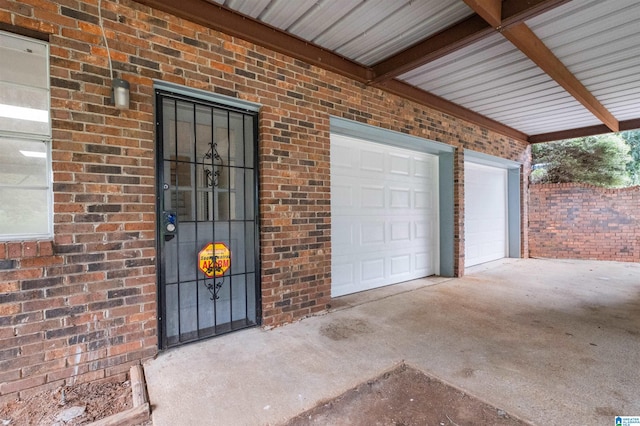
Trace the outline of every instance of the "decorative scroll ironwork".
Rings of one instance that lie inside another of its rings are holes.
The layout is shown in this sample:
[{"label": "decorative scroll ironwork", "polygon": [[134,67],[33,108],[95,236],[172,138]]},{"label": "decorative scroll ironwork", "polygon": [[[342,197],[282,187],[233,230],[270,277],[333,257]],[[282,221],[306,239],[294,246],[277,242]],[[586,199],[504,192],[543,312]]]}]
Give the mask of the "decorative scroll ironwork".
[{"label": "decorative scroll ironwork", "polygon": [[[204,167],[204,171],[206,180],[207,187],[211,188],[214,187],[218,187],[220,172],[219,170],[213,170],[214,164],[212,164],[212,168]],[[224,164],[222,159],[217,150],[217,143],[210,142],[208,151],[203,155],[203,163],[207,160],[217,161],[221,167]],[[220,299],[219,292],[224,284],[224,279],[221,281],[215,281],[212,283],[206,283],[206,286],[211,295],[210,300],[214,301]],[[210,267],[212,270],[207,272],[213,272],[214,268],[219,273],[215,256],[213,261]]]},{"label": "decorative scroll ironwork", "polygon": [[[219,186],[219,181],[220,171],[218,170],[213,171],[213,167],[209,168],[205,167],[204,171],[206,179],[206,183],[209,188]],[[218,161],[220,166],[223,166],[223,161],[217,150],[217,143],[210,142],[208,151],[203,155],[203,162],[206,162],[206,160],[213,160]]]},{"label": "decorative scroll ironwork", "polygon": [[206,286],[208,290],[211,294],[210,300],[219,300],[220,296],[218,294],[221,289],[224,282],[224,278],[222,281],[215,281],[212,283],[207,283]]}]

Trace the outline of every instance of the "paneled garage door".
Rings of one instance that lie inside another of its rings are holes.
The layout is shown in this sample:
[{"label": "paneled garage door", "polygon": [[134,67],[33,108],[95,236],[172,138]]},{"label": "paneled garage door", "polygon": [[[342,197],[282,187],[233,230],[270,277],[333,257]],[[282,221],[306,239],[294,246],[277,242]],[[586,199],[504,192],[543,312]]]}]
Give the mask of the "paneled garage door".
[{"label": "paneled garage door", "polygon": [[332,134],[331,139],[332,272],[332,297],[338,296],[432,275],[438,272],[438,205],[438,160],[436,156],[358,139]]},{"label": "paneled garage door", "polygon": [[508,256],[507,189],[507,169],[473,163],[466,161],[465,167],[465,267],[471,266],[503,258]]}]

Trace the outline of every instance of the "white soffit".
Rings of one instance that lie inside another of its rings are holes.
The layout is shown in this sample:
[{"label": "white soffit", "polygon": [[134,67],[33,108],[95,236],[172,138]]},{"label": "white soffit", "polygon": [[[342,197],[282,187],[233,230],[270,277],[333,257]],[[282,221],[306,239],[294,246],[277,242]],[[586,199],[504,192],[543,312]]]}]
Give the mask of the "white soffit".
[{"label": "white soffit", "polygon": [[497,33],[479,42],[402,75],[399,79],[484,115],[527,134],[535,134],[566,129],[569,121],[573,128],[600,124],[599,120],[570,95],[500,34]]},{"label": "white soffit", "polygon": [[548,13],[529,20],[527,24],[582,83],[616,118],[621,121],[640,117],[640,74],[637,70],[640,65],[640,2],[636,0],[575,0]]}]

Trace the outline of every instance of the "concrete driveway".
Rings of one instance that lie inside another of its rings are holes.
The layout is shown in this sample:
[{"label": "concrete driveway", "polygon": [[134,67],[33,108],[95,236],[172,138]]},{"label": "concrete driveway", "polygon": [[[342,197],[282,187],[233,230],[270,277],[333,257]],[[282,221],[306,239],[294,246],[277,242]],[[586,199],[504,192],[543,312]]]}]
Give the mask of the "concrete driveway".
[{"label": "concrete driveway", "polygon": [[331,313],[268,331],[252,329],[167,351],[144,365],[155,425],[276,425],[385,371],[403,361],[521,419],[537,425],[587,425],[614,424],[614,415],[640,415],[640,264],[566,260],[510,259],[470,269],[462,279],[429,278],[336,299]]}]

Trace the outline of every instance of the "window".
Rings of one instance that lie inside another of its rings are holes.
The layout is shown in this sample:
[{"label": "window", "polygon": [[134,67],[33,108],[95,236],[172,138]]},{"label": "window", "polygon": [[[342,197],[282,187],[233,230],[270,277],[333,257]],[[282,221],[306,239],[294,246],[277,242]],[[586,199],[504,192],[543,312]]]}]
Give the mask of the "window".
[{"label": "window", "polygon": [[44,238],[49,238],[53,235],[52,214],[51,127],[49,108],[49,84],[48,43],[0,31],[0,125],[0,240],[10,240]]}]

